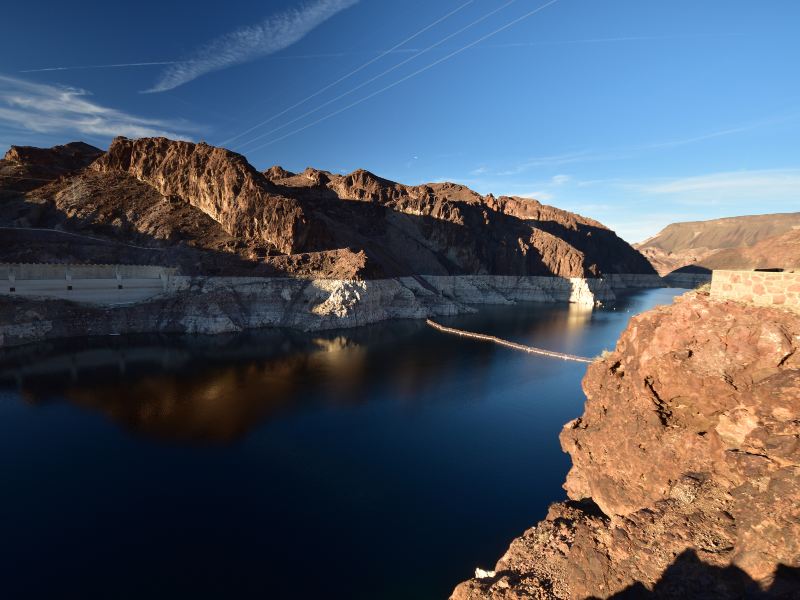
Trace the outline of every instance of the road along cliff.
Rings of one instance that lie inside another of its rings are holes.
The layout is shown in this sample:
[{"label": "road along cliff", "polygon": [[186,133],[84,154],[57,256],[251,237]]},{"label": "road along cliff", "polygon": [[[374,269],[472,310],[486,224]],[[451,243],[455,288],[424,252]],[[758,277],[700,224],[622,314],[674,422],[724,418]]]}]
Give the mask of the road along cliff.
[{"label": "road along cliff", "polygon": [[790,311],[721,300],[694,291],[681,297],[672,305],[658,308],[633,318],[613,352],[591,364],[582,383],[587,399],[583,416],[565,425],[560,438],[573,463],[564,485],[569,500],[551,505],[546,518],[513,542],[494,568],[456,587],[452,600],[547,598],[731,598],[754,597],[798,598],[800,588],[800,316]]}]

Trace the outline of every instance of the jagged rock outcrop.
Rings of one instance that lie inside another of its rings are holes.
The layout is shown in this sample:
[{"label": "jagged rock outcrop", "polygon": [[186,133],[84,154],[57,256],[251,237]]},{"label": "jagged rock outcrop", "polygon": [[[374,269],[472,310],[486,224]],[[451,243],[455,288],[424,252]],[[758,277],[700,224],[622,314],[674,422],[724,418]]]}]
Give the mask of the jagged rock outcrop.
[{"label": "jagged rock outcrop", "polygon": [[[362,168],[344,176],[309,168],[296,176],[278,167],[273,167],[265,174],[286,193],[300,198],[317,199],[335,200],[356,201],[390,209],[386,217],[391,227],[377,230],[383,234],[381,244],[402,260],[409,260],[409,250],[415,247],[430,255],[426,263],[439,262],[446,272],[520,274],[552,274],[569,277],[596,276],[606,273],[653,273],[652,267],[640,254],[630,252],[630,246],[599,222],[527,198],[482,196],[464,186],[451,183],[437,183],[409,186],[381,178]],[[413,240],[396,240],[406,246],[406,250],[390,247],[399,230]],[[369,209],[363,206],[354,213],[370,214]],[[358,243],[342,236],[342,242]],[[414,244],[414,240],[424,240],[423,244]],[[341,237],[342,228],[336,228]]]},{"label": "jagged rock outcrop", "polygon": [[11,146],[0,162],[0,201],[36,188],[61,176],[78,171],[86,167],[103,154],[102,150],[82,142],[73,142],[49,148],[41,148],[26,146]]},{"label": "jagged rock outcrop", "polygon": [[3,158],[6,162],[27,166],[39,177],[46,177],[51,179],[64,174],[82,169],[105,153],[102,150],[83,142],[72,142],[64,145],[60,145],[50,148],[42,148],[27,146],[11,146]]},{"label": "jagged rock outcrop", "polygon": [[693,292],[666,306],[633,318],[613,352],[589,366],[583,385],[587,398],[583,416],[565,426],[560,441],[574,462],[565,485],[570,501],[552,505],[546,519],[517,539],[496,565],[496,575],[460,584],[452,596],[456,600],[470,599],[633,597],[684,598],[798,597],[800,586],[800,317],[790,312],[717,300]]},{"label": "jagged rock outcrop", "polygon": [[125,172],[152,186],[164,196],[178,196],[216,220],[230,235],[250,240],[259,239],[274,245],[281,253],[292,254],[309,248],[308,240],[326,237],[321,223],[309,220],[302,206],[295,200],[270,191],[267,180],[240,155],[222,148],[158,138],[146,138],[135,140],[116,138],[106,154],[91,167],[95,170],[106,173]]},{"label": "jagged rock outcrop", "polygon": [[[461,185],[445,183],[408,186],[384,179],[362,169],[343,176],[310,168],[296,175],[276,165],[260,174],[242,156],[221,148],[161,138],[128,139],[116,138],[108,151],[86,168],[21,190],[0,186],[11,195],[0,206],[0,226],[58,228],[83,235],[106,238],[117,244],[112,255],[129,255],[131,244],[144,247],[158,246],[172,262],[187,273],[202,273],[207,263],[217,272],[233,263],[238,273],[249,264],[254,274],[341,278],[347,273],[354,277],[373,278],[424,275],[545,275],[563,277],[596,277],[612,273],[654,273],[642,256],[600,223],[532,200],[480,195]],[[81,261],[98,253],[93,245],[74,239],[71,248],[58,247],[67,261]],[[19,250],[0,248],[0,260],[19,260]],[[29,249],[46,241],[31,235]],[[50,156],[51,151],[29,152],[29,157]],[[152,263],[150,255],[130,261]],[[189,257],[182,246],[194,249]]]}]

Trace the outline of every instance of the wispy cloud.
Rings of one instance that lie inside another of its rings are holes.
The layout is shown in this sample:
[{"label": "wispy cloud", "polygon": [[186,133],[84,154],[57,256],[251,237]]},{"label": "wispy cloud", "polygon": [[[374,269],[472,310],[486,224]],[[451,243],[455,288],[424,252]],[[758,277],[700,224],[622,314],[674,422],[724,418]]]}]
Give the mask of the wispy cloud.
[{"label": "wispy cloud", "polygon": [[647,153],[681,147],[715,139],[786,123],[797,120],[800,114],[795,111],[789,113],[755,121],[736,126],[685,137],[614,148],[602,151],[588,149],[545,156],[535,157],[504,168],[496,172],[496,176],[510,176],[519,175],[535,169],[560,167],[566,165],[591,162],[625,160],[635,158]]},{"label": "wispy cloud", "polygon": [[653,235],[671,222],[701,220],[730,216],[759,213],[797,211],[800,204],[800,167],[714,172],[682,177],[633,179],[617,178],[598,180],[574,181],[575,187],[570,189],[570,198],[558,205],[564,208],[583,212],[606,223],[628,241],[639,241]]},{"label": "wispy cloud", "polygon": [[800,169],[765,169],[715,173],[696,176],[651,182],[626,184],[629,189],[647,195],[670,196],[675,200],[690,203],[700,200],[710,203],[736,203],[744,201],[770,201],[789,200],[796,201],[800,206]]},{"label": "wispy cloud", "polygon": [[172,123],[162,120],[139,117],[119,110],[103,106],[89,99],[91,94],[83,89],[35,83],[16,78],[0,75],[0,123],[9,130],[38,133],[51,133],[74,132],[89,136],[110,137],[121,135],[129,137],[163,136],[186,139],[179,131],[186,131],[190,126],[187,122]]},{"label": "wispy cloud", "polygon": [[535,157],[498,172],[497,175],[502,176],[518,175],[535,168],[550,167],[557,167],[570,164],[598,161],[622,159],[631,157],[629,153],[619,152],[615,151],[609,152],[597,152],[589,150],[578,151],[546,156]]},{"label": "wispy cloud", "polygon": [[513,194],[513,195],[525,198],[533,199],[537,200],[541,202],[551,202],[555,198],[554,194],[543,190],[528,192]]},{"label": "wispy cloud", "polygon": [[582,45],[616,43],[632,42],[667,41],[683,41],[693,39],[704,40],[716,38],[737,38],[746,37],[748,34],[736,33],[722,33],[720,34],[678,35],[646,36],[627,36],[558,40],[545,40],[512,42],[500,44],[494,44],[482,46],[481,48],[511,48],[568,45]]},{"label": "wispy cloud", "polygon": [[158,81],[148,92],[160,92],[173,89],[208,73],[246,62],[278,51],[294,44],[315,28],[338,13],[356,4],[359,0],[316,0],[315,2],[271,16],[259,24],[242,28],[224,35],[199,48],[186,60],[168,66]]}]

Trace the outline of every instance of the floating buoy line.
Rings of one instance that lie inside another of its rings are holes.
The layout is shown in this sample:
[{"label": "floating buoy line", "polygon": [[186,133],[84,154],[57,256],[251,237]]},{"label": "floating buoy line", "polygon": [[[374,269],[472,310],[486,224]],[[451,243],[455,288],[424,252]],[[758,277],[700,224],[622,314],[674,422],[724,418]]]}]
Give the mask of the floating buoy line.
[{"label": "floating buoy line", "polygon": [[489,335],[472,332],[450,327],[444,326],[430,319],[426,319],[427,325],[440,332],[447,333],[469,338],[490,342],[516,350],[532,354],[572,361],[576,362],[589,363],[594,362],[590,358],[564,353],[557,352],[520,344]]}]

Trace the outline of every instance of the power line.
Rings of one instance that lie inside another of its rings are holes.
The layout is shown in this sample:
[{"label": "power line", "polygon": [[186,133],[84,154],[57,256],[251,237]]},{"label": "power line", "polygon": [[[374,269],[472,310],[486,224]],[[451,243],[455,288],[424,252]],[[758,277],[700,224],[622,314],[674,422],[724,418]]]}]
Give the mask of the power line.
[{"label": "power line", "polygon": [[435,48],[466,30],[478,24],[516,1],[517,0],[508,0],[506,3],[438,41],[410,57],[400,62],[351,89],[327,101],[315,108],[271,130],[257,136],[242,144],[238,145],[240,149],[274,133],[319,111],[323,108],[355,92],[382,77]]},{"label": "power line", "polygon": [[550,1],[531,11],[515,19],[503,26],[485,35],[471,43],[398,80],[340,109],[291,132],[260,145],[250,150],[250,152],[254,152],[274,143],[280,141],[337,115],[372,98],[373,97],[390,89],[426,71],[459,54],[504,30],[558,2],[560,0],[550,0]]},{"label": "power line", "polygon": [[321,88],[312,94],[285,109],[269,118],[226,140],[222,141],[220,145],[224,146],[237,139],[269,123],[290,111],[356,74],[387,55],[394,52],[407,43],[433,27],[437,25],[463,9],[474,2],[476,0],[469,0],[458,7],[392,47],[331,83]]}]

